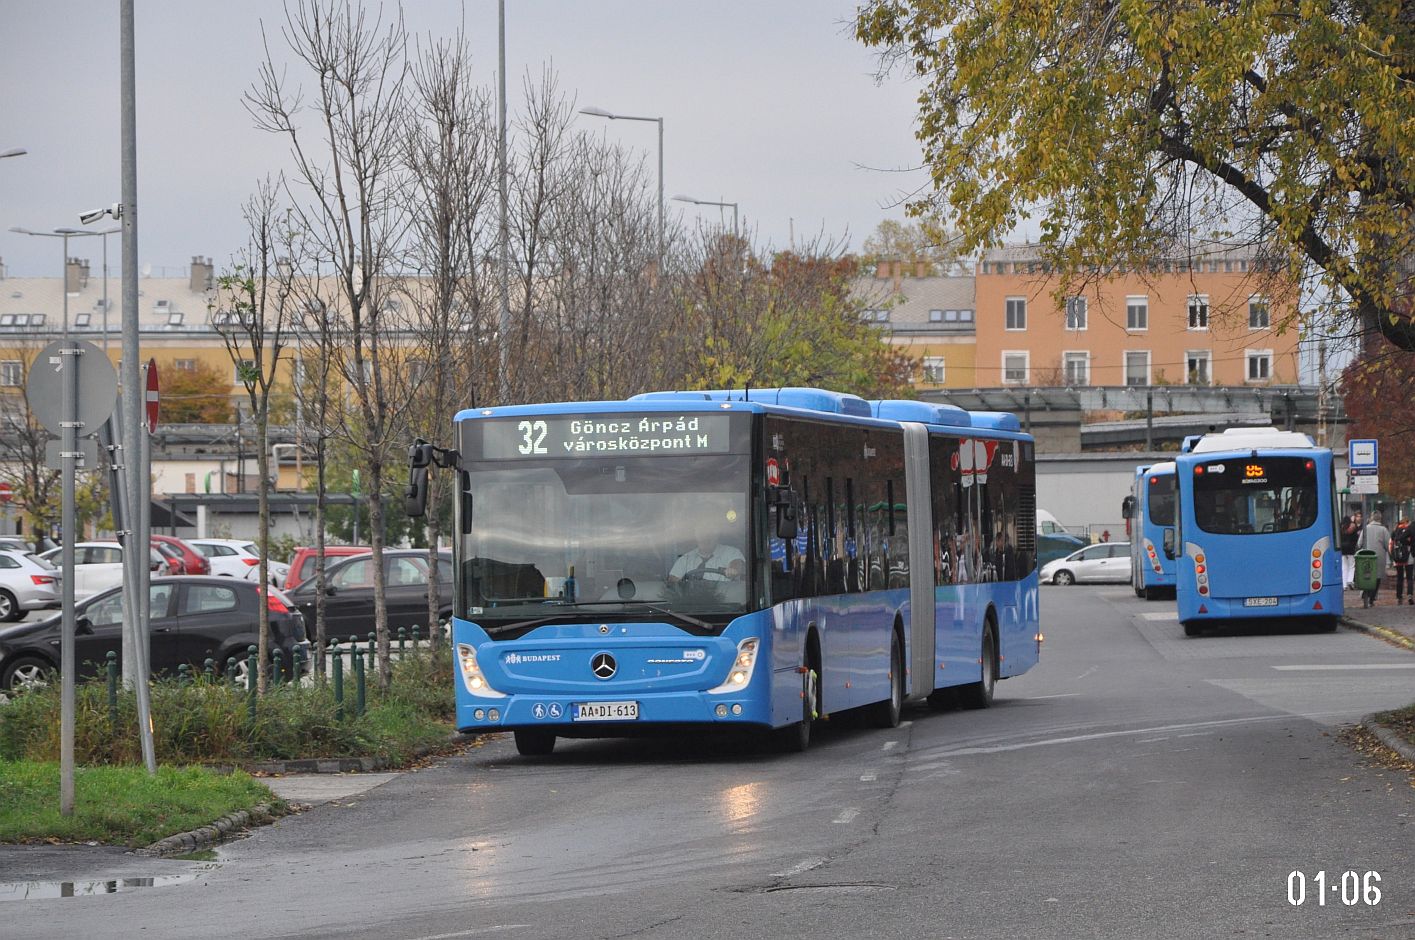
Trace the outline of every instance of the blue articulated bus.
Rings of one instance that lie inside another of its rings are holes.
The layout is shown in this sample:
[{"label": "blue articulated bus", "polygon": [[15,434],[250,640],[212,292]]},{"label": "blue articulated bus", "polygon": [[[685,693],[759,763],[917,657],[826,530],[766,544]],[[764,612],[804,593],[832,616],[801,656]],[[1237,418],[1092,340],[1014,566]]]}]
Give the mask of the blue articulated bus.
[{"label": "blue articulated bus", "polygon": [[1021,674],[1038,661],[1040,642],[1035,546],[1034,445],[1014,416],[911,401],[877,401],[812,389],[648,393],[628,400],[465,409],[456,418],[457,447],[447,463],[457,467],[454,645],[457,728],[465,732],[513,731],[521,754],[548,754],[559,737],[623,736],[677,726],[770,730],[787,751],[806,748],[813,723],[833,713],[864,707],[881,726],[896,726],[904,701],[961,696],[966,704],[989,705],[997,679]]},{"label": "blue articulated bus", "polygon": [[1138,596],[1150,600],[1173,591],[1175,583],[1175,465],[1171,460],[1137,468],[1129,497],[1124,501],[1123,512],[1126,519],[1131,551],[1132,586]]},{"label": "blue articulated bus", "polygon": [[1175,460],[1179,500],[1177,542],[1182,548],[1177,568],[1177,601],[1179,618],[1189,636],[1197,635],[1216,622],[1263,618],[1299,618],[1323,629],[1333,629],[1344,611],[1339,550],[1336,528],[1339,516],[1332,453],[1303,434],[1270,428],[1243,428],[1206,435]]}]

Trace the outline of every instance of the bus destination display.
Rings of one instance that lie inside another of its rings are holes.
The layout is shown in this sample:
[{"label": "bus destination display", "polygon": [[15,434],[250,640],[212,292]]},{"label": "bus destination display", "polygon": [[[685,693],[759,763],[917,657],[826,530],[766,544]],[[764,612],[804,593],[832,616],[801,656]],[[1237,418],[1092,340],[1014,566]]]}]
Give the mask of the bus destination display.
[{"label": "bus destination display", "polygon": [[591,415],[498,420],[481,422],[483,459],[512,459],[538,457],[640,456],[730,453],[730,417],[725,415],[658,413],[635,415]]}]

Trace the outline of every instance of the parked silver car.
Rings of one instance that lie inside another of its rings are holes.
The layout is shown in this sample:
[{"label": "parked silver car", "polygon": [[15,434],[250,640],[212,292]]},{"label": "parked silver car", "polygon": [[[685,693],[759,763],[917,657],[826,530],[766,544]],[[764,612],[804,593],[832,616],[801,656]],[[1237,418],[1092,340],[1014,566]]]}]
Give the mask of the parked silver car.
[{"label": "parked silver car", "polygon": [[16,551],[0,550],[0,621],[19,621],[28,611],[59,608],[61,604],[61,585],[59,571],[32,554]]},{"label": "parked silver car", "polygon": [[1047,563],[1040,569],[1040,581],[1063,585],[1092,582],[1120,582],[1129,583],[1131,579],[1130,542],[1105,542],[1084,547],[1063,558]]}]

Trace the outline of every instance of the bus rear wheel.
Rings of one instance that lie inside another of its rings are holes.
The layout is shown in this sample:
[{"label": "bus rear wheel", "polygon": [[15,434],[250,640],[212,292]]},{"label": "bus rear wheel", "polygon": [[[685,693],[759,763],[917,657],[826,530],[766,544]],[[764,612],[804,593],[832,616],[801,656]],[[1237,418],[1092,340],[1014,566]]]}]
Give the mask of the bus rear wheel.
[{"label": "bus rear wheel", "polygon": [[529,729],[514,731],[514,738],[518,753],[524,756],[547,756],[553,752],[556,742],[556,736],[552,733],[540,730]]},{"label": "bus rear wheel", "polygon": [[993,701],[996,679],[996,643],[993,622],[989,620],[985,623],[981,647],[981,676],[980,681],[961,687],[959,697],[962,705],[967,708],[980,709],[989,707]]},{"label": "bus rear wheel", "polygon": [[1191,621],[1182,623],[1186,637],[1197,637],[1203,633],[1203,624]]},{"label": "bus rear wheel", "polygon": [[890,670],[890,683],[889,698],[871,706],[870,718],[873,724],[881,728],[895,728],[899,726],[902,717],[903,697],[903,654],[899,634],[892,631]]}]

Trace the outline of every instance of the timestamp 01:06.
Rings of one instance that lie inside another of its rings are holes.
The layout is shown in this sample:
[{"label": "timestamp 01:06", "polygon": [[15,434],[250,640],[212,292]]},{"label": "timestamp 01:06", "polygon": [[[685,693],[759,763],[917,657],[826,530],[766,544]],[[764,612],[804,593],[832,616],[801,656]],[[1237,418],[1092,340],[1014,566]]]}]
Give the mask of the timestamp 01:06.
[{"label": "timestamp 01:06", "polygon": [[1301,906],[1307,903],[1312,903],[1318,906],[1326,906],[1329,900],[1334,905],[1339,902],[1346,906],[1366,905],[1375,906],[1379,904],[1382,896],[1380,888],[1381,876],[1377,871],[1358,872],[1354,870],[1329,873],[1321,869],[1310,875],[1300,870],[1293,870],[1287,878],[1287,899],[1292,906]]}]

